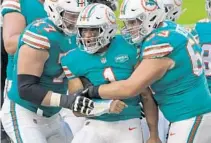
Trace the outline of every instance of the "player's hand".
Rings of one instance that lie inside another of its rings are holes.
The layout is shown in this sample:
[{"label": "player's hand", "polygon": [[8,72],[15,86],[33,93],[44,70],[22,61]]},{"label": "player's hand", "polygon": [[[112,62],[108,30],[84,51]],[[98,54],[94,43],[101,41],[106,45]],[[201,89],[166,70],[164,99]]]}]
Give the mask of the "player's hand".
[{"label": "player's hand", "polygon": [[94,102],[92,100],[82,96],[76,96],[75,102],[74,102],[72,106],[72,110],[75,112],[78,112],[84,115],[89,115],[91,111],[92,109],[93,111],[94,106]]},{"label": "player's hand", "polygon": [[79,91],[81,92],[78,92],[73,95],[63,95],[60,97],[59,106],[62,107],[70,109],[74,111],[75,112],[77,112],[85,115],[89,115],[92,110],[93,110],[94,106],[94,102],[90,99],[83,96],[78,96],[81,95],[83,91]]},{"label": "player's hand", "polygon": [[150,137],[147,141],[147,143],[162,143],[160,139],[158,138],[160,137]]},{"label": "player's hand", "polygon": [[79,96],[83,96],[91,99],[95,98],[96,99],[101,99],[98,92],[99,86],[89,86],[89,87],[78,93],[76,94]]},{"label": "player's hand", "polygon": [[117,100],[113,100],[110,106],[109,113],[113,113],[117,114],[121,113],[123,109],[127,107],[127,106],[123,101]]}]

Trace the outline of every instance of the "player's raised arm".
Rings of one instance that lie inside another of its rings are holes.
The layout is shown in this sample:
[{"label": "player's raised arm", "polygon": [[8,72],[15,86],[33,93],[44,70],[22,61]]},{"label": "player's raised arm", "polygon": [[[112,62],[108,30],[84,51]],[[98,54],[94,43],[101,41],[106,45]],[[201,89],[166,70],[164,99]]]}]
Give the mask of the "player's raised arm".
[{"label": "player's raised arm", "polygon": [[3,37],[6,51],[10,54],[14,54],[16,50],[18,44],[18,40],[21,33],[24,29],[26,25],[25,19],[23,15],[21,13],[21,9],[20,5],[19,0],[16,1],[4,0],[2,4],[2,14],[4,18],[3,21]]}]

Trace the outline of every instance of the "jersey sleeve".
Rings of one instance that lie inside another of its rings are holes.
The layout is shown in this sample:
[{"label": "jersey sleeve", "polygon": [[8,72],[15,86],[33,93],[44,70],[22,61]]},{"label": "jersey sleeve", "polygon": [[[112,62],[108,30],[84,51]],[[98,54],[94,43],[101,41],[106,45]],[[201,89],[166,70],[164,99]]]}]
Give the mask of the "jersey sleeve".
[{"label": "jersey sleeve", "polygon": [[51,45],[51,41],[49,37],[47,32],[46,32],[44,28],[46,23],[41,23],[41,25],[38,24],[40,24],[38,20],[37,22],[34,22],[28,26],[27,27],[24,31],[21,38],[20,45],[21,46],[25,44],[31,47],[32,48],[40,50],[46,50],[50,49]]},{"label": "jersey sleeve", "polygon": [[169,39],[169,31],[160,31],[162,32],[155,33],[151,35],[147,38],[145,40],[142,46],[142,57],[140,58],[147,59],[152,59],[165,57],[169,55],[173,50],[174,49],[172,45],[170,44]]},{"label": "jersey sleeve", "polygon": [[72,64],[75,62],[72,62],[71,56],[71,52],[69,52],[66,56],[62,57],[61,60],[62,67],[66,76],[68,79],[69,80],[76,78],[78,77],[71,71],[72,67],[73,67],[77,66]]},{"label": "jersey sleeve", "polygon": [[4,0],[2,4],[2,6],[1,13],[3,17],[5,14],[14,12],[21,13],[21,9],[19,0]]},{"label": "jersey sleeve", "polygon": [[199,36],[196,29],[197,25],[197,23],[192,27],[187,27],[185,28],[189,31],[188,32],[192,33],[191,34],[199,45]]}]

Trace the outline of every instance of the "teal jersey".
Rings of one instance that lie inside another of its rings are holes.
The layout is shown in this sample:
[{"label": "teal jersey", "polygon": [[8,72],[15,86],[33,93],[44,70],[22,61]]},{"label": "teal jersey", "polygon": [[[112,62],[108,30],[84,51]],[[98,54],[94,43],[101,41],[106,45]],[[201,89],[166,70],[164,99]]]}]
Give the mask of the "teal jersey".
[{"label": "teal jersey", "polygon": [[209,87],[210,92],[211,90],[211,21],[207,19],[203,19],[205,20],[202,20],[196,23],[195,28],[195,30],[197,33],[199,41],[199,43],[202,47],[203,53],[202,51],[204,66],[205,73]]},{"label": "teal jersey", "polygon": [[[136,48],[135,46],[130,45],[118,34],[112,41],[109,47],[105,53],[97,54],[89,54],[84,52],[77,48],[68,53],[66,56],[61,59],[61,62],[66,75],[70,80],[76,77],[84,76],[90,80],[95,86],[108,83],[113,81],[126,79],[130,77],[139,58],[140,48]],[[126,108],[119,114],[105,114],[98,117],[93,117],[93,119],[101,120],[106,121],[116,121],[129,119],[134,118],[141,118],[141,108],[139,104],[140,102],[140,95],[135,97],[123,100],[128,106],[128,108]]]},{"label": "teal jersey", "polygon": [[209,92],[207,83],[202,66],[201,48],[195,41],[193,35],[188,32],[182,27],[172,22],[164,22],[163,26],[155,30],[146,38],[142,44],[142,53],[143,59],[153,59],[158,58],[167,57],[174,61],[174,66],[170,68],[162,78],[151,85],[152,89],[155,93],[154,97],[158,104],[165,117],[171,122],[179,121],[193,117],[199,115],[206,113],[211,112],[211,96]]},{"label": "teal jersey", "polygon": [[42,110],[43,110],[44,115],[49,116],[50,116],[56,113],[60,110],[60,108],[54,107],[46,107],[38,105],[35,105],[30,102],[23,100],[19,97],[17,85],[17,64],[19,51],[22,45],[27,45],[31,48],[35,48],[34,49],[47,51],[49,53],[49,57],[46,62],[44,66],[43,72],[40,78],[40,85],[44,88],[51,91],[63,94],[66,94],[67,90],[67,78],[66,78],[61,65],[60,60],[61,57],[72,48],[75,48],[76,39],[75,36],[71,37],[69,37],[65,36],[62,32],[58,31],[57,27],[47,18],[39,20],[38,20],[27,26],[23,33],[20,37],[20,39],[17,51],[14,57],[14,62],[13,81],[11,89],[8,94],[8,97],[15,102],[20,105],[34,112],[36,112],[38,108]]},{"label": "teal jersey", "polygon": [[[3,16],[9,13],[15,12],[19,13],[23,15],[26,21],[26,25],[30,24],[31,23],[35,20],[42,18],[47,17],[47,15],[43,7],[43,4],[38,0],[4,0],[2,4],[2,10],[1,12],[2,16]],[[9,54],[8,57],[7,74],[7,78],[8,80],[12,80],[12,73],[14,64],[13,61],[14,56]]]}]

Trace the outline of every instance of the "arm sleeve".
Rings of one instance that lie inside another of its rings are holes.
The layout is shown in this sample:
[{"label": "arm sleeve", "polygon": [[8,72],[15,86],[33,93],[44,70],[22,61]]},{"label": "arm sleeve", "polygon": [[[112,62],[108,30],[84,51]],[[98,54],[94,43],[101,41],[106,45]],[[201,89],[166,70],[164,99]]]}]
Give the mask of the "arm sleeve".
[{"label": "arm sleeve", "polygon": [[169,33],[168,31],[162,31],[158,33],[152,35],[146,39],[145,40],[142,46],[142,57],[140,58],[147,59],[152,59],[165,57],[169,55],[173,50],[174,49],[172,45],[170,44]]},{"label": "arm sleeve", "polygon": [[51,45],[50,38],[47,37],[49,37],[47,33],[48,32],[44,30],[44,28],[46,24],[44,23],[39,23],[39,21],[36,21],[34,22],[28,26],[27,27],[24,31],[21,37],[20,41],[20,45],[19,45],[20,47],[25,44],[31,47],[32,48],[40,50],[46,50],[50,49]]},{"label": "arm sleeve", "polygon": [[2,6],[1,13],[3,17],[5,14],[14,12],[21,13],[21,9],[19,0],[4,0],[2,4]]}]

